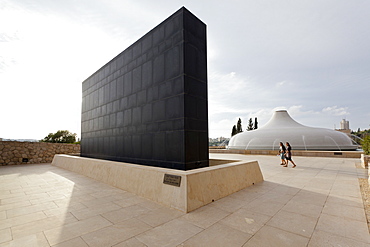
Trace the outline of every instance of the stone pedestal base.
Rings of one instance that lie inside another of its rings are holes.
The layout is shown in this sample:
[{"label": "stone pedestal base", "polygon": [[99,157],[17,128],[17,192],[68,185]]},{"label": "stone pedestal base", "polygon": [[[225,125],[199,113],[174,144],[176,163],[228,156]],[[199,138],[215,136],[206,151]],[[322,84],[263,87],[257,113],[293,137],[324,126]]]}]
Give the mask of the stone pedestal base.
[{"label": "stone pedestal base", "polygon": [[[258,162],[254,161],[250,162],[224,160],[225,164],[220,160],[214,161],[210,160],[211,167],[200,168],[188,171],[183,171],[156,167],[144,166],[127,163],[117,162],[73,156],[63,155],[55,155],[52,164],[59,167],[81,174],[94,179],[154,201],[161,204],[187,213],[212,202],[259,182],[263,181],[263,177]],[[173,185],[164,183],[165,173],[167,178],[178,178],[173,181]]]}]

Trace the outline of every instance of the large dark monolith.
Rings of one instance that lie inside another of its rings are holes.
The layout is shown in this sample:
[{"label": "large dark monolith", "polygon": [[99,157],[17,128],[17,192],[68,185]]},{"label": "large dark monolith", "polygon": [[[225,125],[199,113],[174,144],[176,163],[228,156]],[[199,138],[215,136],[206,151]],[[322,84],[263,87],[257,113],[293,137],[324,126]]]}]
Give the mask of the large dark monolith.
[{"label": "large dark monolith", "polygon": [[84,81],[82,85],[83,96],[82,111],[82,121],[81,156],[102,159],[184,170],[199,168],[208,166],[208,121],[207,98],[207,67],[206,44],[206,25],[184,7],[176,12],[121,53]]}]

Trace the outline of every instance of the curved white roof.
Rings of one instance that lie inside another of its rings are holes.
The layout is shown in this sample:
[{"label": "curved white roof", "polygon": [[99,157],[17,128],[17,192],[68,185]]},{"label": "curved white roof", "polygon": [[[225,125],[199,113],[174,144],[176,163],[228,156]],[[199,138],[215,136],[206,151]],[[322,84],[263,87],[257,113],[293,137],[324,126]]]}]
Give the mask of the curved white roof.
[{"label": "curved white roof", "polygon": [[337,151],[352,150],[356,150],[357,146],[353,144],[351,139],[345,134],[341,132],[329,129],[308,127],[301,124],[292,119],[286,110],[278,110],[274,114],[267,124],[257,130],[247,131],[234,135],[231,139],[228,146],[229,149],[265,150],[275,150],[279,149],[279,142],[289,142],[291,145],[293,150],[332,150]]}]

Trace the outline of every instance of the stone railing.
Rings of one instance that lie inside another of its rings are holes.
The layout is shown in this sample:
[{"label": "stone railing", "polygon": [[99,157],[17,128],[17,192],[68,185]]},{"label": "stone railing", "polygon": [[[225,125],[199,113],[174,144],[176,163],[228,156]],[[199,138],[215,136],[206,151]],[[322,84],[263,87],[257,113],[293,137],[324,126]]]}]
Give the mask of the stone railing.
[{"label": "stone railing", "polygon": [[0,166],[8,165],[29,164],[47,163],[51,163],[55,154],[75,154],[80,153],[80,144],[49,143],[39,142],[27,142],[5,141],[0,141]]}]

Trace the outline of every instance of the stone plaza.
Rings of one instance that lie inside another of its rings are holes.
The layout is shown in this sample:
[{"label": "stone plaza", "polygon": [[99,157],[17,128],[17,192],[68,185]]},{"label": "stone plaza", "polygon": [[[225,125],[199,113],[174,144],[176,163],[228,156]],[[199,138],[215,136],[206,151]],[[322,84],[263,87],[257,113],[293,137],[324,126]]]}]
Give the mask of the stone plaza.
[{"label": "stone plaza", "polygon": [[369,246],[370,240],[368,227],[359,185],[359,178],[367,179],[367,170],[357,166],[361,159],[347,158],[300,157],[294,157],[297,167],[293,169],[281,167],[277,156],[226,154],[210,153],[210,159],[258,160],[265,180],[186,214],[103,183],[49,164],[6,166],[0,167],[0,246],[79,246],[235,246]]}]

